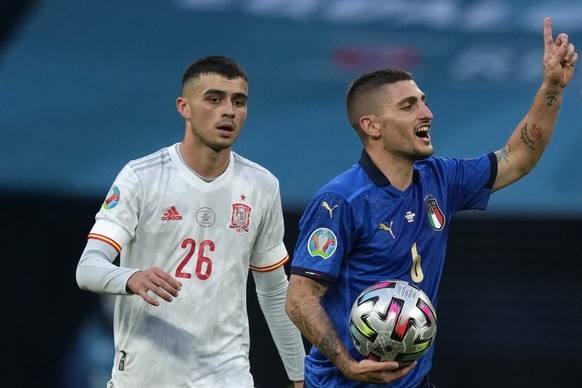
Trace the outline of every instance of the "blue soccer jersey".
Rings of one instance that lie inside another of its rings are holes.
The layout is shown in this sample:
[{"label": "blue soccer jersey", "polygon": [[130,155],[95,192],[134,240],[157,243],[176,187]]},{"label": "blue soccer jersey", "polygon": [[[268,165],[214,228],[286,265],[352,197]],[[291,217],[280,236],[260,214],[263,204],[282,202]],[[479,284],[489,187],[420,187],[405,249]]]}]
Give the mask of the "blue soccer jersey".
[{"label": "blue soccer jersey", "polygon": [[[428,295],[436,309],[438,287],[443,268],[449,227],[452,215],[461,210],[486,208],[497,171],[497,161],[493,153],[473,159],[429,158],[415,163],[412,183],[404,192],[394,188],[364,151],[359,162],[320,189],[307,207],[300,222],[300,231],[290,273],[324,281],[329,287],[321,302],[343,342],[355,359],[363,359],[351,341],[348,329],[351,306],[362,290],[378,281],[389,279],[401,279],[416,285]],[[347,380],[326,357],[313,346],[305,362],[307,387],[366,387],[367,385]],[[389,387],[415,387],[430,370],[433,346],[418,361],[417,366],[406,376]]]}]

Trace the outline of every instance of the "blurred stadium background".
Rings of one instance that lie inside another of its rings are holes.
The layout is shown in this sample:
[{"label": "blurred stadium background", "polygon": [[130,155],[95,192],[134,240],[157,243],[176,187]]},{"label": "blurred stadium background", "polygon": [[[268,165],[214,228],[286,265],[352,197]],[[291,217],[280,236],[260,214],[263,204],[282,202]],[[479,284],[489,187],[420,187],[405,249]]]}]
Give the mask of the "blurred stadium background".
[{"label": "blurred stadium background", "polygon": [[[352,0],[126,0],[122,1],[26,0],[0,0],[0,195],[3,205],[0,239],[3,261],[3,294],[8,306],[2,321],[2,381],[12,387],[101,387],[101,364],[110,369],[110,327],[97,296],[79,291],[74,280],[75,267],[94,216],[117,173],[127,161],[181,140],[184,124],[175,109],[182,74],[188,63],[201,56],[220,53],[233,57],[245,66],[250,78],[249,117],[235,151],[268,167],[280,179],[286,218],[288,250],[292,251],[302,208],[319,186],[357,161],[362,146],[344,117],[344,94],[349,83],[362,72],[384,66],[405,68],[414,74],[435,115],[432,132],[437,155],[470,157],[499,148],[529,107],[541,79],[542,19],[551,16],[555,33],[564,31],[582,49],[582,3],[573,1],[436,0],[432,1]],[[573,387],[579,382],[577,366],[582,363],[582,248],[582,170],[578,166],[582,144],[582,77],[579,72],[566,91],[556,134],[538,168],[520,182],[492,196],[489,212],[462,214],[454,221],[438,306],[440,324],[432,379],[442,387]],[[250,297],[252,360],[257,387],[283,387],[285,378],[255,299]]]}]

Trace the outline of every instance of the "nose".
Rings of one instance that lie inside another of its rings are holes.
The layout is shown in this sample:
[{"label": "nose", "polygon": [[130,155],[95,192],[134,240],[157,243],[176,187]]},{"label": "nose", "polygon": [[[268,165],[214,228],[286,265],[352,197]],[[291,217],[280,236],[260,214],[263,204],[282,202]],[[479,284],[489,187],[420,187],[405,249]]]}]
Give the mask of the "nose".
[{"label": "nose", "polygon": [[222,115],[228,117],[234,117],[235,115],[235,108],[233,104],[229,101],[225,101],[224,105],[223,103]]},{"label": "nose", "polygon": [[433,119],[433,115],[431,111],[428,106],[424,103],[422,103],[422,106],[421,113],[423,117],[423,118],[427,118],[431,120]]}]

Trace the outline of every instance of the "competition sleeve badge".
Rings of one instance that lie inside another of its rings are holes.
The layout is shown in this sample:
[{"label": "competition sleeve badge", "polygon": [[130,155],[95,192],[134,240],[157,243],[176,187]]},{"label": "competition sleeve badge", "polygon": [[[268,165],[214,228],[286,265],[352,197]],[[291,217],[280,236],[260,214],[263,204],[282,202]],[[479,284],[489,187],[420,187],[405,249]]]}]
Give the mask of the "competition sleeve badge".
[{"label": "competition sleeve badge", "polygon": [[229,228],[239,234],[249,232],[250,219],[252,208],[246,204],[240,203],[231,203],[232,207],[231,220]]},{"label": "competition sleeve badge", "polygon": [[102,208],[106,210],[109,210],[115,207],[119,203],[120,199],[120,191],[118,187],[114,185],[113,185],[108,193],[106,198],[103,204],[102,203]]},{"label": "competition sleeve badge", "polygon": [[325,259],[329,258],[335,253],[337,246],[337,239],[334,233],[330,229],[326,228],[319,228],[313,231],[308,240],[307,247],[309,252],[312,257],[319,256]]}]

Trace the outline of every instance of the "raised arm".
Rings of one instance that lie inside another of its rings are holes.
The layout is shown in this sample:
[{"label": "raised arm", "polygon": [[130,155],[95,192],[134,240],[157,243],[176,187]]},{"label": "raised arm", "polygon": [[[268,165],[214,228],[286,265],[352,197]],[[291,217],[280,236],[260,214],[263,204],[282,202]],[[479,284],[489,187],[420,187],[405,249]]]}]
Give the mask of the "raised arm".
[{"label": "raised arm", "polygon": [[494,192],[518,180],[530,172],[536,165],[547,146],[553,133],[562,99],[563,91],[573,77],[575,65],[578,57],[573,44],[569,43],[567,34],[561,33],[553,40],[550,18],[545,17],[543,35],[544,39],[543,80],[529,111],[516,128],[503,148],[496,152],[498,163],[498,173],[493,186]]}]

